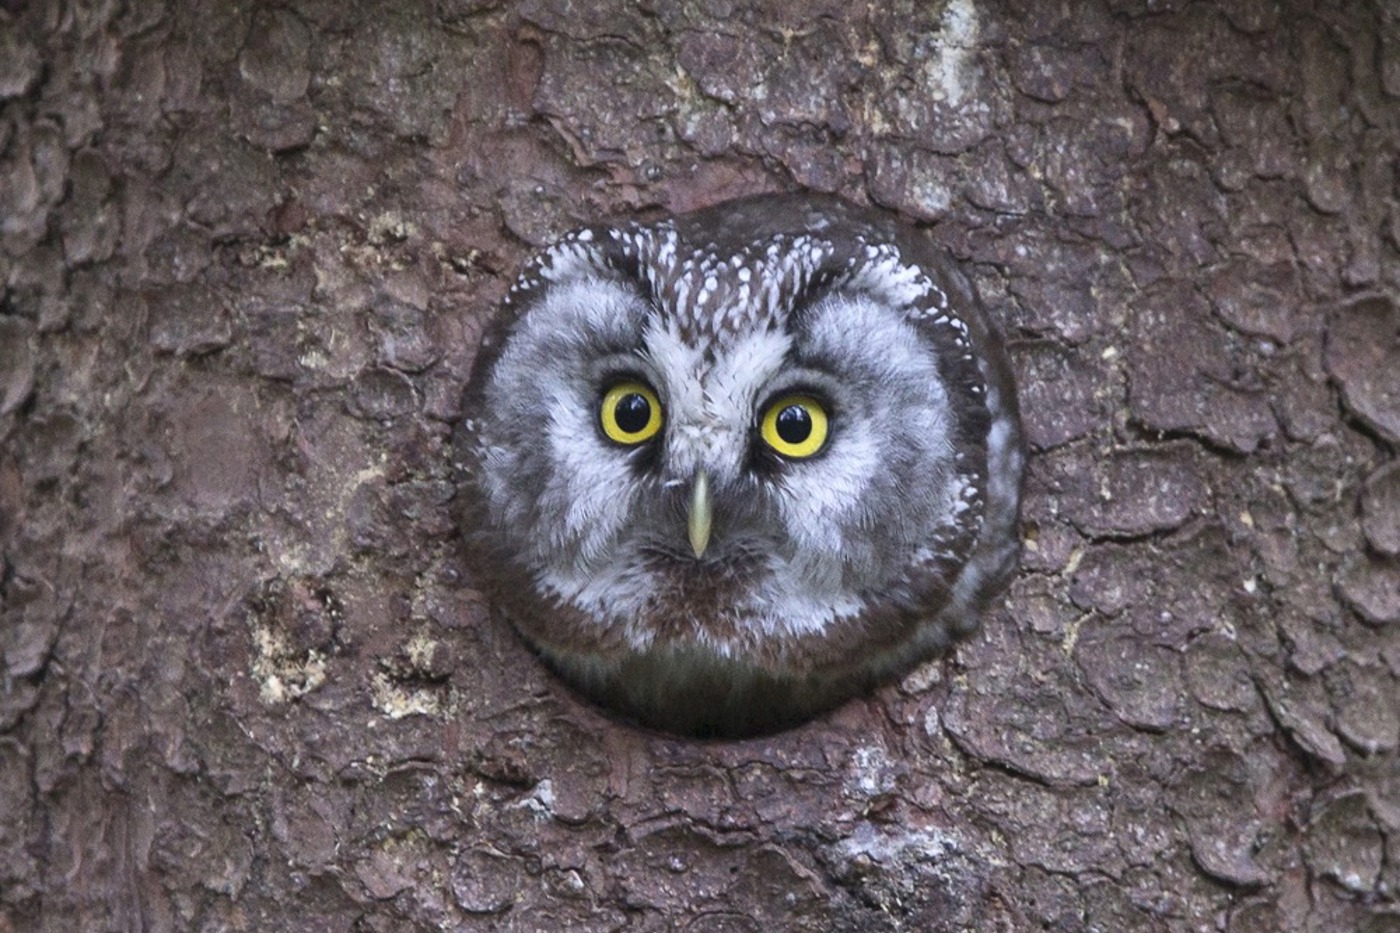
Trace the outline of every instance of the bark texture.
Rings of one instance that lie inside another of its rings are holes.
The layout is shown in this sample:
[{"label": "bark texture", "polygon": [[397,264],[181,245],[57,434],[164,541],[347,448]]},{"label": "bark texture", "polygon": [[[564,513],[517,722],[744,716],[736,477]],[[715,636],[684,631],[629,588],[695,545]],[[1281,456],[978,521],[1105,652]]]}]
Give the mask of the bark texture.
[{"label": "bark texture", "polygon": [[[3,0],[0,25],[0,930],[1269,930],[1400,931],[1400,467],[1400,17],[1392,3],[975,0],[602,2],[260,3]],[[737,744],[681,741],[614,724],[559,688],[475,595],[454,538],[447,439],[483,318],[528,250],[574,224],[795,187],[836,192],[923,220],[963,261],[1013,342],[1033,456],[1024,569],[980,634],[903,682],[793,732]]]}]

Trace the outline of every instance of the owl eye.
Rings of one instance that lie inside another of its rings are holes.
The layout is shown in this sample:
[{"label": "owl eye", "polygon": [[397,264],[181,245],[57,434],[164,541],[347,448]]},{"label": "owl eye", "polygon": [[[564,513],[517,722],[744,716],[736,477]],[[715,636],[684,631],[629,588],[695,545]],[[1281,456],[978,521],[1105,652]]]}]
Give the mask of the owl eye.
[{"label": "owl eye", "polygon": [[810,457],[822,449],[828,436],[828,416],[822,404],[810,396],[791,395],[779,398],[766,409],[760,424],[760,434],[765,443],[775,452],[785,457],[799,459]]},{"label": "owl eye", "polygon": [[660,430],[663,422],[661,405],[655,393],[645,385],[635,380],[626,380],[613,385],[604,395],[600,406],[599,417],[604,434],[612,441],[629,446],[639,444],[653,438]]}]

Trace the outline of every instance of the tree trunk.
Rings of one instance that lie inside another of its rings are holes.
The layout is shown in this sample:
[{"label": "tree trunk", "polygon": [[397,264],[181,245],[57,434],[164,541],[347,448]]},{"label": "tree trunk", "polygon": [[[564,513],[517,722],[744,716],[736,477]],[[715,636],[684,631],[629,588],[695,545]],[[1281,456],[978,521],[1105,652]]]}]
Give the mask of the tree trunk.
[{"label": "tree trunk", "polygon": [[[1400,258],[1400,18],[1389,3],[898,2],[675,3],[443,0],[430,4],[3,2],[0,25],[0,930],[179,930],[1400,930]],[[695,742],[610,721],[553,680],[473,590],[454,527],[448,442],[482,323],[529,251],[572,226],[790,188],[829,191],[921,221],[957,255],[1009,336],[1031,442],[1023,569],[976,636],[904,681],[793,731],[744,742]]]}]

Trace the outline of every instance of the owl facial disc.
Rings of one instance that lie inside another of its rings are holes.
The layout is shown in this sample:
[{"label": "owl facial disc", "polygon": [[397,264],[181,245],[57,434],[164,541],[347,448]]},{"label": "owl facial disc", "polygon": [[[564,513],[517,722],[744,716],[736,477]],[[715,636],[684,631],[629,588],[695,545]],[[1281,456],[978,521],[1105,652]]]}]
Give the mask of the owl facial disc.
[{"label": "owl facial disc", "polygon": [[1013,383],[999,335],[953,260],[923,234],[887,215],[822,197],[772,196],[738,201],[657,222],[588,227],[568,235],[530,261],[493,317],[479,351],[454,440],[459,470],[459,521],[474,578],[526,641],[573,687],[621,715],[657,728],[702,735],[741,735],[787,727],[905,671],[976,627],[979,612],[1015,571],[1024,448]]}]

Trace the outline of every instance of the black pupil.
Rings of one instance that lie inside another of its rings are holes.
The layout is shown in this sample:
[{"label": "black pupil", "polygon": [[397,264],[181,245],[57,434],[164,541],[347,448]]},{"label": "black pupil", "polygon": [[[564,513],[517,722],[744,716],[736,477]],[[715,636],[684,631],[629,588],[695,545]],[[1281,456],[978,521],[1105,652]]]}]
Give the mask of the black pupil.
[{"label": "black pupil", "polygon": [[776,421],[776,431],[779,437],[788,444],[798,445],[807,440],[812,431],[812,422],[809,414],[804,407],[797,405],[791,405],[784,408],[778,415]]},{"label": "black pupil", "polygon": [[629,434],[636,434],[642,432],[648,425],[651,415],[651,407],[649,402],[642,394],[633,392],[623,396],[616,404],[614,413],[617,426],[623,432]]}]

